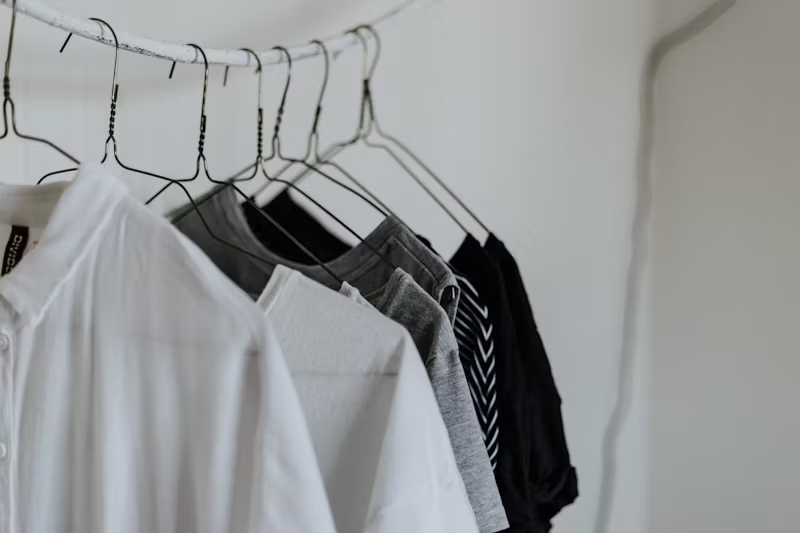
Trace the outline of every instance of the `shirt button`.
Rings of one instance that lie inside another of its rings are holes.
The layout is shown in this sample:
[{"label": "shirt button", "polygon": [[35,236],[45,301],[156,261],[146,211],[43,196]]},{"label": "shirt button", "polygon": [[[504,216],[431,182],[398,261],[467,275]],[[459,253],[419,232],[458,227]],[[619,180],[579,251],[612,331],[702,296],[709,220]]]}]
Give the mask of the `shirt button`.
[{"label": "shirt button", "polygon": [[7,454],[7,447],[5,443],[4,442],[0,442],[0,460],[4,460],[6,458]]},{"label": "shirt button", "polygon": [[7,351],[10,347],[10,338],[8,334],[4,332],[0,333],[0,351],[4,351],[3,352]]}]

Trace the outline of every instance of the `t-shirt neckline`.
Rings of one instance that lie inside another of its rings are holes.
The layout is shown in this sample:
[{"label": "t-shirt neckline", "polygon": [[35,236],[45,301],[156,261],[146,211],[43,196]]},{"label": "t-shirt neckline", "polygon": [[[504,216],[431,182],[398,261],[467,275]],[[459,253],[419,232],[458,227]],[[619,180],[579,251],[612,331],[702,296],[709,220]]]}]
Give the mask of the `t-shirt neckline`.
[{"label": "t-shirt neckline", "polygon": [[[228,187],[219,192],[208,201],[219,216],[217,217],[228,225],[229,233],[236,235],[239,243],[257,255],[275,264],[273,268],[249,257],[255,266],[267,276],[271,276],[278,264],[304,274],[336,290],[340,289],[340,283],[327,274],[321,265],[300,263],[286,259],[267,248],[254,234],[237,199],[235,191]],[[381,258],[369,248],[380,249],[387,239],[402,230],[402,223],[390,216],[384,219],[373,231],[354,247],[340,256],[323,264],[342,280],[356,279],[365,272],[369,271]]]}]

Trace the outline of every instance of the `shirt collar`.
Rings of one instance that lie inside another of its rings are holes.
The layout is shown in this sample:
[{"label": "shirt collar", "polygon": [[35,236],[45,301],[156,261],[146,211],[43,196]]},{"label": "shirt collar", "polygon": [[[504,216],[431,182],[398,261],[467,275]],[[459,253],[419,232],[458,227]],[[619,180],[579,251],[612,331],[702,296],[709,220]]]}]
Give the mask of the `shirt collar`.
[{"label": "shirt collar", "polygon": [[[281,264],[299,272],[335,290],[340,290],[340,284],[319,265],[288,260],[267,248],[253,232],[243,210],[248,208],[248,204],[241,205],[235,191],[230,187],[225,187],[199,207],[206,223],[210,225],[216,236],[227,240],[276,265]],[[364,273],[374,268],[382,259],[372,251],[381,249],[387,240],[400,234],[407,229],[396,219],[390,216],[384,219],[363,241],[339,257],[325,263],[326,267],[332,271],[338,278],[351,281],[359,279]],[[187,224],[190,219],[176,223],[192,240],[201,243],[201,247],[219,264],[224,262],[233,253],[237,259],[253,263],[262,274],[258,280],[262,289],[274,271],[274,267],[239,254],[209,238],[204,224],[200,224],[197,213],[192,213],[195,231]],[[237,282],[249,281],[236,276]],[[219,256],[215,259],[213,250],[218,250]],[[255,292],[250,287],[246,287],[246,292]],[[263,224],[271,224],[265,220]]]},{"label": "shirt collar", "polygon": [[11,305],[25,324],[38,321],[61,285],[74,271],[86,251],[105,227],[110,215],[126,194],[127,188],[98,164],[87,164],[81,166],[72,182],[60,182],[39,186],[25,186],[0,184],[0,220],[4,223],[29,225],[40,224],[46,226],[37,246],[26,255],[12,271],[0,279],[0,293]]}]

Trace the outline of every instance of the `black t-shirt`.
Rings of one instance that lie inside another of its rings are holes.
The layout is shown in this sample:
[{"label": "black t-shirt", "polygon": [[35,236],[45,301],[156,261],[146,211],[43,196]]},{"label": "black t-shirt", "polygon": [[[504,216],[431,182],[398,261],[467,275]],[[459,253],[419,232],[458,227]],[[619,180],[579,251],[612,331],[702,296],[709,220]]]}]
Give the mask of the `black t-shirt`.
[{"label": "black t-shirt", "polygon": [[487,307],[491,321],[495,328],[497,376],[500,431],[500,444],[495,475],[512,532],[517,533],[528,533],[541,531],[537,527],[537,517],[529,483],[531,434],[526,393],[528,388],[527,377],[519,360],[514,327],[502,277],[497,267],[473,237],[467,236],[451,261],[454,267],[464,274],[476,287]]},{"label": "black t-shirt", "polygon": [[536,519],[547,532],[551,519],[564,507],[574,502],[578,495],[577,473],[571,464],[564,431],[561,410],[561,399],[554,381],[549,361],[535,322],[534,317],[517,263],[501,241],[490,234],[484,249],[501,273],[516,337],[516,344],[528,383],[526,398],[532,440],[529,475],[530,493],[536,506]]}]

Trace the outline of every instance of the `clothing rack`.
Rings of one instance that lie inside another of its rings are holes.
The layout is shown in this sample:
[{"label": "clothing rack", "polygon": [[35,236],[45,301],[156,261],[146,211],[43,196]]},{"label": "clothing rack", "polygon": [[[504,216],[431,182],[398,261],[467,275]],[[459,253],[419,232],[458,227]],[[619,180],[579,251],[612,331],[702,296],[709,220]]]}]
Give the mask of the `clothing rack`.
[{"label": "clothing rack", "polygon": [[[115,46],[114,39],[103,25],[88,19],[63,13],[36,0],[17,0],[17,11],[49,25],[110,46]],[[120,49],[143,55],[184,63],[196,63],[201,61],[195,48],[187,45],[164,42],[115,30],[117,34]],[[395,23],[408,14],[423,7],[427,7],[440,0],[405,0],[400,4],[368,24],[376,29],[380,29]],[[216,64],[243,67],[254,66],[253,56],[241,50],[226,50],[203,48],[209,64]],[[358,46],[359,40],[352,34],[346,34],[322,40],[333,58],[350,47]],[[322,52],[316,44],[306,44],[287,48],[292,60],[296,61],[317,56]],[[269,50],[258,53],[262,66],[279,64],[286,61],[286,56],[279,50]],[[12,8],[12,0],[0,0],[7,7]]]}]

